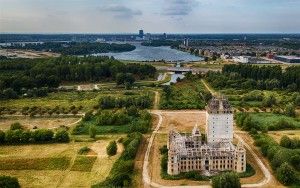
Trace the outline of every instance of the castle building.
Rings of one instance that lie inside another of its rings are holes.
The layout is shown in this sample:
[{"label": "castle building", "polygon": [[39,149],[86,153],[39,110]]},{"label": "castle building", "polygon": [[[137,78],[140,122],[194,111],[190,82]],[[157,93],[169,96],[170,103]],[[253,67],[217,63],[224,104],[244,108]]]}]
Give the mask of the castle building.
[{"label": "castle building", "polygon": [[193,129],[191,134],[181,134],[173,129],[169,131],[168,146],[168,174],[173,175],[177,175],[182,172],[197,171],[203,172],[205,174],[214,174],[223,171],[234,171],[239,173],[246,171],[246,151],[243,145],[240,143],[234,146],[232,142],[233,138],[233,112],[228,100],[221,98],[213,98],[209,103],[207,107],[206,117],[206,139],[202,136],[197,124]]}]

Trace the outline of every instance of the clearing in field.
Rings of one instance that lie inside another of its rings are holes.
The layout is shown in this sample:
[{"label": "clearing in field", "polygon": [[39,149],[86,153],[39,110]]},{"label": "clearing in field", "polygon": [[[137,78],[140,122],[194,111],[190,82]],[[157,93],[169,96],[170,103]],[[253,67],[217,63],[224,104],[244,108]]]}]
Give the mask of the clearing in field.
[{"label": "clearing in field", "polygon": [[[106,147],[110,141],[115,140],[124,135],[113,136],[113,135],[99,138],[101,139],[94,142],[73,142],[66,144],[53,144],[6,146],[1,146],[0,157],[0,175],[8,175],[17,177],[22,187],[89,187],[92,185],[105,179],[112,166],[121,153],[123,149],[121,145],[118,145],[118,150],[117,155],[110,157],[106,155]],[[91,152],[87,153],[87,155],[79,155],[78,153],[79,149],[86,146],[91,149]]]}]

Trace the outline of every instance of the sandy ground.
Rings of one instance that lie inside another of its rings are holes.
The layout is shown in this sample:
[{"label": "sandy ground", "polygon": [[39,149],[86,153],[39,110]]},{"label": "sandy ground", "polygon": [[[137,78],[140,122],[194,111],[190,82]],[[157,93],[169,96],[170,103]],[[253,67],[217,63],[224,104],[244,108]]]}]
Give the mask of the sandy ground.
[{"label": "sandy ground", "polygon": [[66,144],[51,144],[33,145],[11,146],[1,146],[0,155],[0,159],[8,158],[12,159],[17,158],[34,158],[66,156],[75,159],[78,151],[81,147],[86,146],[90,147],[93,151],[92,154],[97,155],[97,159],[94,164],[91,172],[86,172],[70,171],[72,164],[72,160],[68,170],[0,170],[0,175],[8,175],[17,177],[22,187],[28,188],[35,187],[89,187],[96,183],[104,180],[107,176],[112,166],[123,150],[122,146],[118,145],[118,154],[109,158],[106,154],[106,147],[111,140],[117,140],[121,135],[117,136],[113,136],[94,142],[74,142]]},{"label": "sandy ground", "polygon": [[0,130],[8,130],[10,127],[10,125],[16,122],[18,122],[22,124],[26,129],[31,129],[35,126],[38,128],[44,128],[51,129],[56,128],[62,125],[68,126],[69,125],[79,120],[81,118],[39,118],[21,117],[13,117],[15,118],[10,118],[0,119]]}]

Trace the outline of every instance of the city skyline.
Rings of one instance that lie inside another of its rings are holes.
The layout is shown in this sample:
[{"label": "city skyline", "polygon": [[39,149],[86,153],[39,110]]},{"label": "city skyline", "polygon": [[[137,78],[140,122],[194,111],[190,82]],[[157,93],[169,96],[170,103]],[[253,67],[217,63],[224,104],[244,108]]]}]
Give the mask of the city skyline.
[{"label": "city skyline", "polygon": [[288,0],[284,1],[276,0],[254,0],[250,1],[242,0],[225,0],[221,2],[216,0],[166,0],[162,1],[156,0],[149,1],[143,0],[138,1],[136,0],[129,1],[121,0],[112,1],[106,0],[59,0],[48,1],[34,0],[0,0],[1,5],[0,10],[0,32],[5,33],[136,33],[138,29],[142,29],[147,33],[216,33],[299,33],[300,29],[300,10],[300,2],[295,0]]}]

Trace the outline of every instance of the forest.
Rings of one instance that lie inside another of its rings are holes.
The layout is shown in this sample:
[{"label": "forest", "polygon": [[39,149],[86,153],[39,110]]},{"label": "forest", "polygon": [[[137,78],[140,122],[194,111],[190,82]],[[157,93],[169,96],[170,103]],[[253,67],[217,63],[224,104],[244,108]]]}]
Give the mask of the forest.
[{"label": "forest", "polygon": [[102,43],[96,42],[92,43],[88,42],[47,42],[43,43],[35,43],[19,44],[15,44],[11,46],[7,46],[3,48],[14,49],[30,50],[41,51],[46,51],[51,52],[60,53],[64,55],[88,55],[98,53],[119,52],[131,51],[135,49],[136,48],[135,46],[130,44]]},{"label": "forest", "polygon": [[[31,93],[37,94],[37,96],[44,96],[48,89],[57,88],[61,82],[98,82],[116,81],[118,75],[118,82],[121,83],[126,82],[127,77],[120,77],[120,73],[126,73],[133,77],[131,80],[141,80],[149,78],[154,78],[156,70],[152,65],[130,64],[124,64],[112,58],[106,57],[82,57],[66,56],[64,57],[45,59],[16,59],[2,60],[0,64],[0,98],[4,99],[11,98],[16,98],[18,95],[26,93],[29,89]],[[124,81],[120,80],[122,78],[126,79]]]},{"label": "forest", "polygon": [[225,88],[248,89],[259,89],[264,90],[283,89],[287,89],[290,91],[300,91],[300,66],[293,66],[289,67],[284,70],[279,66],[267,66],[245,65],[231,65],[225,65],[222,70],[222,72],[209,72],[207,75],[207,80],[211,83],[213,87],[218,88]]}]

